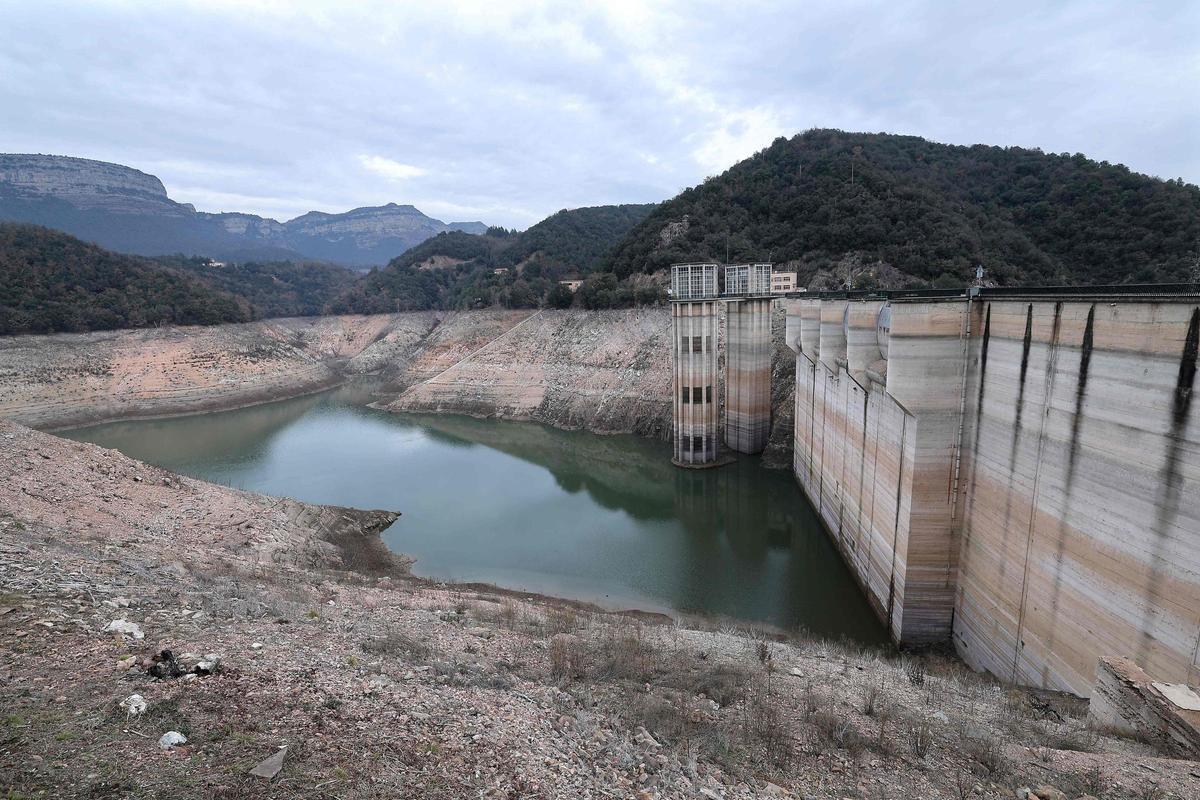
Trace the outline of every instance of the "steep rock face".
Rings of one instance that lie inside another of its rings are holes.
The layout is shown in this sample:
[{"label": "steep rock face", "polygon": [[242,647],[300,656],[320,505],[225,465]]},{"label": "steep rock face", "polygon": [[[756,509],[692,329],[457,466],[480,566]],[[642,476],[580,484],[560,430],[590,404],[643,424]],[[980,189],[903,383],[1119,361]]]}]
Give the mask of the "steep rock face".
[{"label": "steep rock face", "polygon": [[0,154],[0,185],[12,193],[38,197],[55,197],[82,209],[98,208],[126,213],[142,213],[150,211],[178,216],[187,214],[187,208],[170,200],[161,181],[156,177],[128,167],[110,163],[79,158],[22,154]]},{"label": "steep rock face", "polygon": [[358,267],[383,264],[431,236],[454,229],[477,234],[487,230],[482,222],[445,223],[426,215],[409,204],[365,207],[338,214],[313,211],[285,223],[241,212],[215,213],[198,212],[190,205],[171,200],[159,178],[122,165],[64,156],[0,154],[0,220],[32,223],[54,228],[120,252],[154,256],[172,253],[208,256],[230,260],[317,259]]}]

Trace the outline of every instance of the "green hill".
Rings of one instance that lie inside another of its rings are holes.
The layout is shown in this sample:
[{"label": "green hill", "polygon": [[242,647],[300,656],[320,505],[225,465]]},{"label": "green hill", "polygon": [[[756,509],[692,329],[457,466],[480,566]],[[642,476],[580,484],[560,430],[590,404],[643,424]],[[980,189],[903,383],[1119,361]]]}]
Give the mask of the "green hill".
[{"label": "green hill", "polygon": [[[385,268],[371,271],[337,297],[328,308],[333,313],[374,313],[432,308],[469,308],[499,304],[507,307],[566,306],[573,301],[571,294],[557,285],[563,278],[589,275],[606,263],[613,247],[653,210],[654,205],[621,205],[562,210],[520,233],[492,227],[483,236],[455,232],[438,234],[391,261]],[[621,292],[620,287],[603,285],[604,293],[592,293],[590,283],[580,296],[597,307],[653,301],[660,294],[639,283]],[[608,280],[597,274],[591,282]]]},{"label": "green hill", "polygon": [[217,266],[205,258],[176,256],[156,258],[157,262],[177,268],[194,276],[209,287],[245,298],[255,318],[267,318],[297,316],[311,316],[323,314],[332,299],[359,280],[362,273],[328,263],[301,261],[276,261],[229,263]]},{"label": "green hill", "polygon": [[0,223],[0,334],[67,332],[151,326],[166,324],[208,324],[249,321],[252,311],[245,300],[209,287],[194,277],[146,259],[111,252],[56,231],[29,224]]},{"label": "green hill", "polygon": [[614,251],[608,265],[619,277],[661,269],[672,263],[701,260],[765,260],[794,263],[803,280],[845,261],[880,261],[922,281],[964,284],[979,263],[1001,284],[1094,284],[1184,281],[1200,247],[1200,187],[1177,180],[1164,181],[1135,173],[1123,166],[1093,161],[1082,155],[1054,154],[1019,148],[945,145],[910,136],[813,130],[788,139],[778,138],[770,147],[656,208]]}]

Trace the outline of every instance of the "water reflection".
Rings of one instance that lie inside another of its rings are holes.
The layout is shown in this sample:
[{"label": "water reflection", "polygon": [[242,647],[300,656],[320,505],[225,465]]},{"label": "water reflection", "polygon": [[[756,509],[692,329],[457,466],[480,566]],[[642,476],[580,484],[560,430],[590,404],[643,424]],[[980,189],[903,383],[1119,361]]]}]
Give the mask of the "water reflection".
[{"label": "water reflection", "polygon": [[447,416],[396,416],[361,406],[362,397],[342,392],[197,417],[104,425],[70,434],[197,477],[312,501],[401,510],[404,515],[383,535],[389,546],[417,557],[416,572],[441,579],[480,581],[596,601],[610,606],[700,612],[882,642],[884,635],[805,499],[786,472],[766,470],[752,457],[716,469],[693,471],[672,467],[668,444],[625,436],[604,437],[525,424]]}]

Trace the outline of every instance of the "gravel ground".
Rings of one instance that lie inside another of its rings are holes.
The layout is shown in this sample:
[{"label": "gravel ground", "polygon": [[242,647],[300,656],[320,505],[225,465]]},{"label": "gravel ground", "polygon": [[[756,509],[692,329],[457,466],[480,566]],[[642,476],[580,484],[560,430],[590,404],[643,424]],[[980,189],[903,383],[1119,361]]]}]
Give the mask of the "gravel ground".
[{"label": "gravel ground", "polygon": [[[1031,786],[1043,800],[1083,796],[1156,799],[1200,797],[1200,764],[1163,758],[1144,745],[1086,730],[1084,701],[1011,689],[971,673],[950,656],[869,652],[846,644],[722,627],[703,621],[605,613],[587,606],[481,587],[444,586],[416,580],[372,538],[395,514],[327,508],[227,489],[163,472],[110,451],[0,422],[0,791],[5,797],[354,798],[743,798],[1013,798]],[[105,630],[118,619],[136,625],[141,636]],[[164,750],[159,738],[174,730],[187,740]]]}]

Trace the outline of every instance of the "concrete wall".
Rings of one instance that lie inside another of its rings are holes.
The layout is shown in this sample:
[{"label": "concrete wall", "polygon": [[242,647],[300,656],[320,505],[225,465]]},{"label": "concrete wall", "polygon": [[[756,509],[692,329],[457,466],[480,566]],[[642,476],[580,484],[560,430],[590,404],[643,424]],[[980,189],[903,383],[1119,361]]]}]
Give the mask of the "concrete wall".
[{"label": "concrete wall", "polygon": [[1193,401],[1199,310],[1192,302],[1069,302],[1017,300],[982,304],[975,317],[982,334],[974,339],[975,373],[969,407],[971,460],[964,495],[966,509],[954,641],[968,663],[1019,683],[1089,694],[1099,656],[1128,656],[1158,680],[1197,682],[1200,639],[1200,430]]},{"label": "concrete wall", "polygon": [[[1089,694],[1099,656],[1128,656],[1162,680],[1200,680],[1200,431],[1193,402],[1200,314],[1195,298],[995,298],[984,296],[969,304],[965,299],[893,301],[885,386],[861,370],[872,353],[865,330],[873,308],[857,301],[804,299],[789,305],[797,349],[794,470],[896,641],[915,644],[950,637],[967,663],[1018,683]],[[820,319],[819,354],[810,353],[806,332]],[[846,315],[848,335],[833,329]]]},{"label": "concrete wall", "polygon": [[747,299],[726,302],[726,360],[725,441],[732,450],[743,453],[757,453],[763,451],[771,432],[771,377],[772,355],[771,315],[772,301],[768,299]]},{"label": "concrete wall", "polygon": [[695,302],[675,302],[671,303],[674,359],[673,439],[675,462],[682,465],[703,465],[717,462],[719,448],[718,413],[719,403],[718,369],[717,364],[719,303],[714,300]]}]

